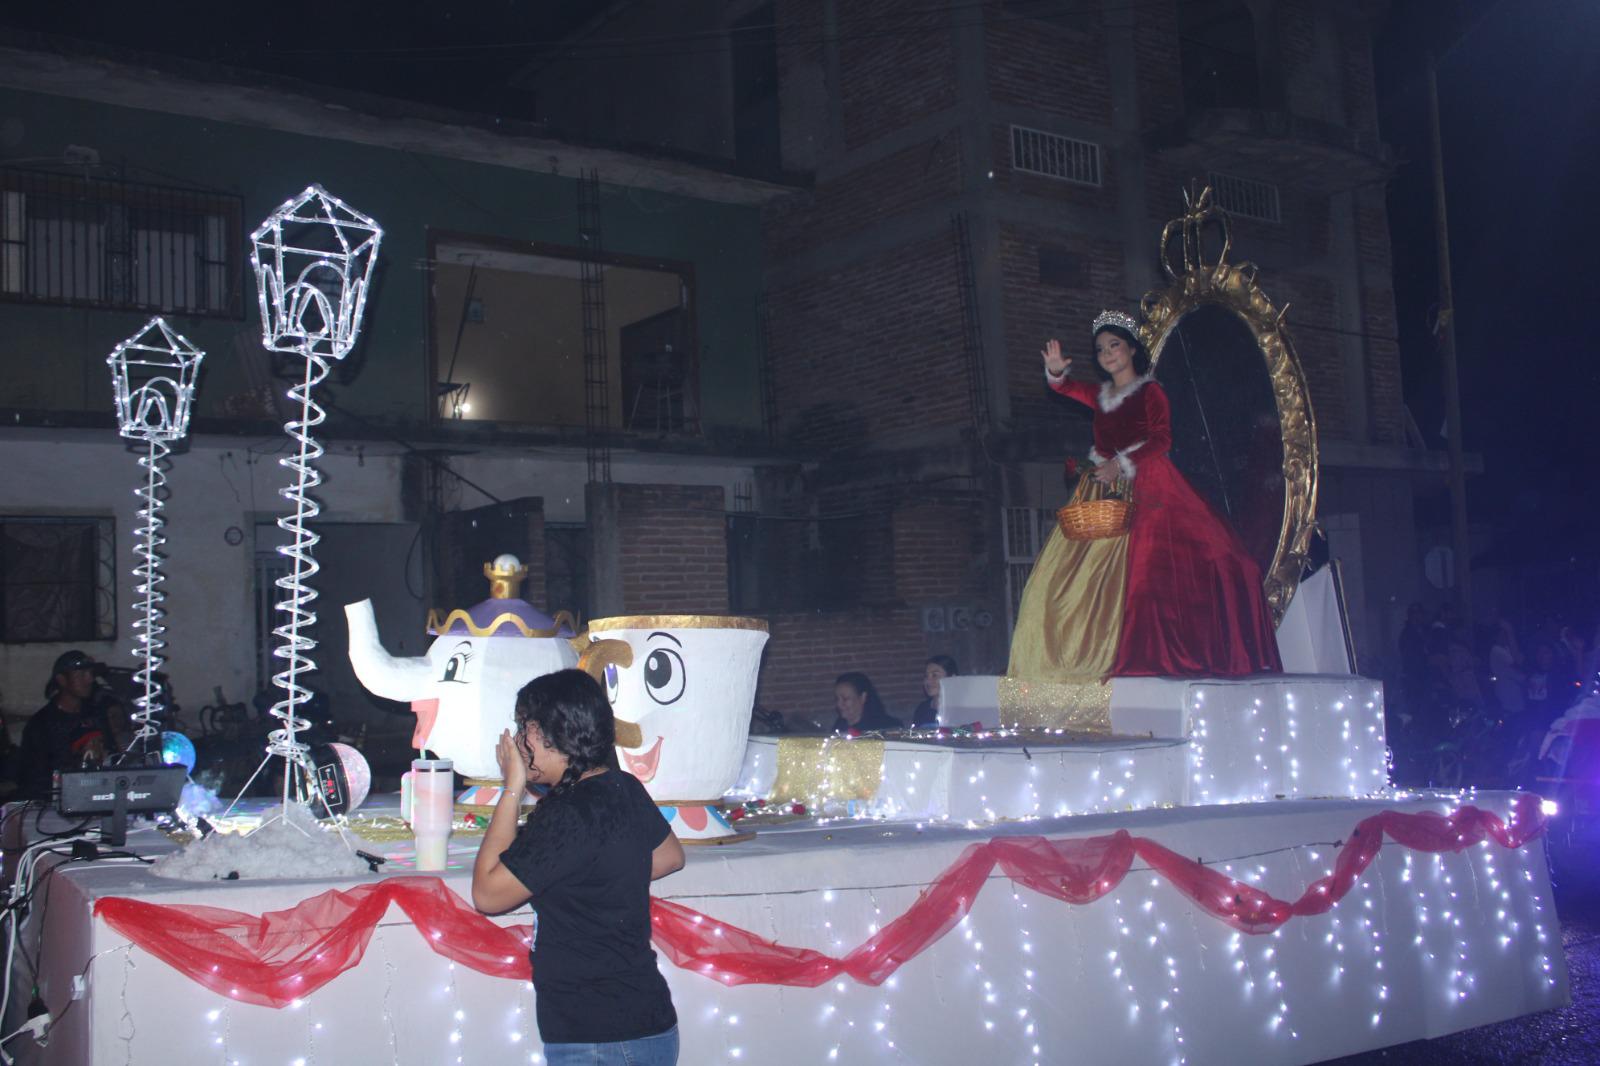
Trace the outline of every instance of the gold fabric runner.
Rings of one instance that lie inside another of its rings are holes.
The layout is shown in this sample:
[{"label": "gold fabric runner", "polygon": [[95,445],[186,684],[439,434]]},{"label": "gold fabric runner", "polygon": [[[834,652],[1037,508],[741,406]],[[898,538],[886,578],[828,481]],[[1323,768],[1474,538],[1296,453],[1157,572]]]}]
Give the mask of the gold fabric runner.
[{"label": "gold fabric runner", "polygon": [[1110,712],[1111,684],[1097,679],[1072,681],[1038,680],[1004,676],[998,683],[999,718],[1003,725],[1025,728],[1059,729],[1073,732],[1107,735],[1112,732]]},{"label": "gold fabric runner", "polygon": [[874,738],[813,737],[779,737],[777,751],[777,771],[769,800],[775,802],[802,802],[868,800],[876,795],[883,776],[884,740]]}]

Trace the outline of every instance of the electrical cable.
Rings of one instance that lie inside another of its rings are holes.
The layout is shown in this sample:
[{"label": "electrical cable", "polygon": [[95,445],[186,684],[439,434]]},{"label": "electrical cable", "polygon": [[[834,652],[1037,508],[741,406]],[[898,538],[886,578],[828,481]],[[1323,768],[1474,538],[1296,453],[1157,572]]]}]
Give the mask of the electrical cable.
[{"label": "electrical cable", "polygon": [[[766,24],[628,37],[510,41],[454,44],[267,49],[277,56],[343,55],[401,59],[416,56],[446,58],[457,52],[463,61],[491,51],[565,51],[561,59],[621,59],[726,54],[735,48],[766,47],[766,41],[736,42],[761,30],[779,31],[788,27],[776,22]],[[972,0],[960,3],[932,6],[893,16],[851,15],[841,22],[888,23],[889,29],[827,33],[822,22],[815,23],[816,36],[794,36],[772,42],[779,49],[811,48],[828,44],[918,36],[964,28],[983,27],[1019,22],[1046,22],[1083,15],[1082,9],[1046,0],[1044,5],[1058,10],[989,17],[980,10],[991,6],[991,0]],[[1168,0],[1145,0],[1112,8],[1097,8],[1096,13],[1135,13],[1146,10],[1169,10]],[[929,16],[951,14],[979,9],[978,19],[933,22]],[[713,47],[639,51],[652,45],[703,44]]]}]

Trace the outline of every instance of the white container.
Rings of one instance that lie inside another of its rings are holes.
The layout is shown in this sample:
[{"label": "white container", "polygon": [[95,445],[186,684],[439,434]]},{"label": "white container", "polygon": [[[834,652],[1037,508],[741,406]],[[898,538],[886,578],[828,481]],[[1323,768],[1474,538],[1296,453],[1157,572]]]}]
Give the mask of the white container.
[{"label": "white container", "polygon": [[416,851],[416,868],[420,871],[443,871],[447,865],[447,852],[454,811],[454,778],[452,761],[447,759],[415,759],[409,776],[409,803],[403,803],[403,813],[407,816],[415,835]]}]

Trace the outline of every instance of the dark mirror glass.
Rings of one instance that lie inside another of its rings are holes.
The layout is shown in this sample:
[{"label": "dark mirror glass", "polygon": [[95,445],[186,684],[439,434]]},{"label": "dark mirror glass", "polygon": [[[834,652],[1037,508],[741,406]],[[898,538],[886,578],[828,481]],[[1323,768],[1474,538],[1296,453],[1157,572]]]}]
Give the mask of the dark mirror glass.
[{"label": "dark mirror glass", "polygon": [[1163,343],[1155,373],[1169,396],[1172,411],[1173,461],[1198,492],[1225,514],[1264,573],[1270,571],[1277,549],[1285,505],[1282,435],[1267,364],[1248,325],[1240,316],[1221,304],[1204,304],[1184,314]]}]

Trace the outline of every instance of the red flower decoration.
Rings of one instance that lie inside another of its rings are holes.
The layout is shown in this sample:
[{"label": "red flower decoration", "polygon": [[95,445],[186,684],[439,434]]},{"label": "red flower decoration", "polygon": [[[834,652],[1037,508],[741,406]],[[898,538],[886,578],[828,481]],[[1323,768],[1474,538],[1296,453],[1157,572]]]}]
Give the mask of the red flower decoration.
[{"label": "red flower decoration", "polygon": [[1067,457],[1064,462],[1064,474],[1069,478],[1077,476],[1079,472],[1079,465],[1078,460],[1074,457]]},{"label": "red flower decoration", "polygon": [[736,807],[727,811],[727,817],[730,822],[737,821],[743,818],[746,813],[743,807]]},{"label": "red flower decoration", "polygon": [[791,813],[802,816],[807,815],[807,809],[803,803],[795,803],[791,805]]}]

